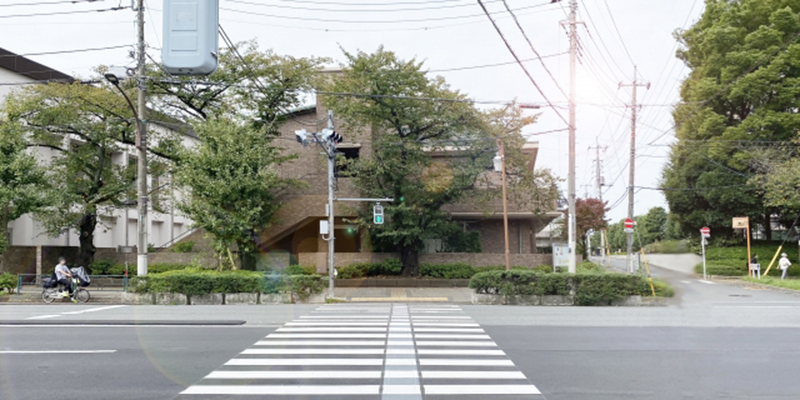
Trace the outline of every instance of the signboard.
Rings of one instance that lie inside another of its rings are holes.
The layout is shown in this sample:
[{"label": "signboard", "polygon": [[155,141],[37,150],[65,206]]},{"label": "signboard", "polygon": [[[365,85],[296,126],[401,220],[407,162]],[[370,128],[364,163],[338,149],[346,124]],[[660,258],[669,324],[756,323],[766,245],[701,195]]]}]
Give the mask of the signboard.
[{"label": "signboard", "polygon": [[553,267],[568,267],[569,263],[569,246],[566,244],[556,244],[552,244],[553,258]]},{"label": "signboard", "polygon": [[701,228],[701,235],[706,238],[710,237],[710,228],[706,227],[702,227],[704,228]]},{"label": "signboard", "polygon": [[626,218],[624,222],[624,230],[626,233],[630,233],[633,232],[634,222],[631,218]]},{"label": "signboard", "polygon": [[748,217],[734,217],[732,220],[732,225],[733,229],[746,229],[748,226]]}]

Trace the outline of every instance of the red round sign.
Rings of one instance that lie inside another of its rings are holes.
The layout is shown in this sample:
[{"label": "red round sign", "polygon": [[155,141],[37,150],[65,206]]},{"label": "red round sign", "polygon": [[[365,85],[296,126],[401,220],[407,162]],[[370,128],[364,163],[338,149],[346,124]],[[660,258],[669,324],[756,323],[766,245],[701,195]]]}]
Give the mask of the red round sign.
[{"label": "red round sign", "polygon": [[632,229],[634,227],[634,223],[632,219],[628,218],[624,220],[624,227],[628,229]]},{"label": "red round sign", "polygon": [[704,227],[702,228],[701,229],[701,233],[704,235],[710,235],[710,229],[708,227]]}]

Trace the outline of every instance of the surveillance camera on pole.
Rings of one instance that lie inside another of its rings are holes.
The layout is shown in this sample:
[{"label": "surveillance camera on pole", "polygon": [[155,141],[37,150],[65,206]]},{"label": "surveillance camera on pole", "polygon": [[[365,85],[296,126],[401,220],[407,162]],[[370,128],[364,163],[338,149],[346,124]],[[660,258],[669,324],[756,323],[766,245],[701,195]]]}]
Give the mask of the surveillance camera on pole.
[{"label": "surveillance camera on pole", "polygon": [[297,142],[302,144],[304,147],[308,146],[309,141],[308,140],[308,132],[304,129],[300,129],[302,130],[296,130],[295,133],[296,138]]}]

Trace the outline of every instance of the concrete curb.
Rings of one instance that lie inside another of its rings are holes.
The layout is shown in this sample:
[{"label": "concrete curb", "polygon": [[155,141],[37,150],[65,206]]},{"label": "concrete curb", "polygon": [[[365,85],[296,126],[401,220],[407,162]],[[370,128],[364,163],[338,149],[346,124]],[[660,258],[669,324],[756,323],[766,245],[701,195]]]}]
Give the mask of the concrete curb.
[{"label": "concrete curb", "polygon": [[140,326],[236,326],[245,325],[247,321],[239,320],[0,320],[0,326],[37,325],[108,325],[112,326],[121,325],[129,326],[133,325]]}]

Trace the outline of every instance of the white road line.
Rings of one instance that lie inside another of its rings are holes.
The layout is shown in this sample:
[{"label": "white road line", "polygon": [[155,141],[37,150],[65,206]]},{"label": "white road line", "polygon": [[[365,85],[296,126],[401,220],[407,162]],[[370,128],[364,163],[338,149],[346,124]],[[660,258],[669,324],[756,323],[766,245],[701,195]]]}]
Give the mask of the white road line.
[{"label": "white road line", "polygon": [[374,371],[214,371],[204,378],[206,379],[381,379],[381,370]]},{"label": "white road line", "polygon": [[426,332],[430,333],[443,332],[452,332],[457,333],[455,332],[466,333],[485,333],[484,329],[476,328],[478,329],[472,328],[474,329],[464,328],[415,328],[414,331],[417,332]]},{"label": "white road line", "polygon": [[422,378],[427,379],[526,379],[525,375],[519,371],[421,371]]},{"label": "white road line", "polygon": [[710,285],[716,284],[715,282],[704,280],[699,279],[696,281],[701,282],[707,284],[712,284]]},{"label": "white road line", "polygon": [[312,327],[300,328],[291,327],[287,328],[280,328],[275,331],[278,332],[359,332],[363,331],[368,332],[386,332],[388,328],[384,327]]},{"label": "white road line", "polygon": [[39,315],[41,316],[37,316],[26,318],[26,320],[31,320],[46,319],[58,317],[61,315]]},{"label": "white road line", "polygon": [[418,361],[414,358],[387,358],[386,361],[385,365],[389,366],[390,365],[396,366],[399,365],[412,365],[416,366]]},{"label": "white road line", "polygon": [[391,355],[414,355],[416,354],[414,349],[405,349],[391,348],[387,348],[386,353],[386,354]]},{"label": "white road line", "polygon": [[787,309],[796,308],[800,307],[800,306],[757,306],[759,305],[749,306],[745,305],[739,306],[718,306],[716,305],[712,307],[715,308],[728,308],[735,309],[733,308],[744,309]]},{"label": "white road line", "polygon": [[428,347],[430,346],[453,347],[497,347],[494,341],[490,340],[485,340],[483,341],[417,341],[416,344],[418,346],[424,346]]},{"label": "white road line", "polygon": [[691,281],[687,280],[681,280],[680,282],[687,284],[691,284]]},{"label": "white road line", "polygon": [[360,359],[356,358],[350,359],[346,358],[338,359],[329,358],[311,359],[303,358],[299,359],[293,358],[284,359],[274,358],[270,359],[252,358],[234,358],[225,363],[225,365],[236,366],[321,366],[383,366],[383,358],[377,359]]},{"label": "white road line", "polygon": [[241,354],[277,355],[360,355],[380,355],[384,354],[384,348],[366,349],[353,349],[349,348],[333,349],[274,349],[270,348],[260,349],[246,349]]},{"label": "white road line", "polygon": [[63,315],[75,315],[93,312],[124,307],[127,307],[127,305],[115,305],[111,306],[101,307],[89,309],[69,312],[60,313]]},{"label": "white road line", "polygon": [[408,395],[421,394],[421,389],[418,384],[398,385],[388,385],[384,384],[382,393],[385,395]]},{"label": "white road line", "polygon": [[384,371],[384,378],[418,378],[419,376],[418,372],[415,368],[414,370],[388,370]]},{"label": "white road line", "polygon": [[105,354],[116,353],[118,350],[40,350],[36,351],[0,351],[0,354]]},{"label": "white road line", "polygon": [[449,355],[472,356],[504,356],[507,354],[502,350],[489,350],[467,349],[452,350],[424,349],[418,349],[417,352],[420,355]]},{"label": "white road line", "polygon": [[442,315],[414,315],[410,317],[413,319],[418,319],[422,320],[433,319],[471,319],[471,317],[467,316],[462,316]]},{"label": "white road line", "polygon": [[443,322],[445,323],[439,322],[416,322],[413,324],[415,327],[420,326],[429,327],[433,326],[450,327],[479,327],[480,325],[476,323],[455,323]]},{"label": "white road line", "polygon": [[421,358],[419,360],[420,366],[511,366],[515,366],[511,360],[505,359],[429,359]]},{"label": "white road line", "polygon": [[381,316],[359,315],[308,315],[299,317],[304,320],[327,319],[337,320],[346,319],[387,319],[389,316]]},{"label": "white road line", "polygon": [[326,334],[287,334],[275,333],[267,336],[268,339],[344,339],[376,339],[385,338],[387,334],[370,334],[366,333],[362,334],[338,334],[334,333]]},{"label": "white road line", "polygon": [[356,323],[340,322],[293,322],[286,323],[286,326],[388,326],[388,320],[383,322],[360,322]]},{"label": "white road line", "polygon": [[336,341],[314,340],[264,340],[256,343],[256,345],[265,346],[345,346],[385,346],[385,340],[375,341],[358,340]]},{"label": "white road line", "polygon": [[291,386],[275,385],[255,385],[251,386],[237,385],[196,385],[188,388],[180,394],[221,395],[292,395],[296,396],[321,395],[376,395],[380,394],[380,385],[295,385]]},{"label": "white road line", "polygon": [[484,334],[474,334],[470,335],[464,334],[416,334],[414,338],[421,339],[450,339],[483,340],[489,340],[492,338],[488,335]]},{"label": "white road line", "polygon": [[538,389],[533,385],[424,385],[426,395],[454,395],[458,394],[465,395],[476,395],[480,394],[489,395],[504,395],[527,394],[535,395],[540,393]]}]

